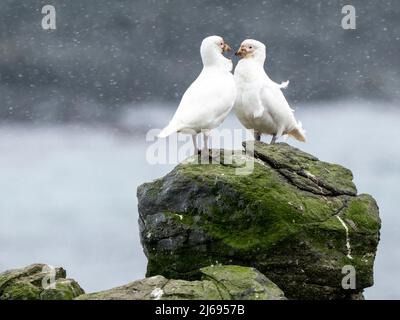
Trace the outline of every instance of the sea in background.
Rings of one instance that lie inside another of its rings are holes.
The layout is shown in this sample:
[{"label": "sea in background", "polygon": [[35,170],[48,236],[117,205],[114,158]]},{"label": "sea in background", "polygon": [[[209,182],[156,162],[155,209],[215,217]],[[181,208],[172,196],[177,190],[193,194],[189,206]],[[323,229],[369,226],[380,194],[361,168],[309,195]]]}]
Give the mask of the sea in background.
[{"label": "sea in background", "polygon": [[[116,126],[84,125],[34,125],[0,124],[0,271],[39,262],[66,267],[69,277],[76,279],[87,292],[107,289],[144,277],[147,262],[139,240],[136,190],[138,185],[165,175],[173,168],[175,164],[163,164],[151,165],[146,160],[146,151],[150,144],[145,139],[146,131],[152,128],[160,128],[167,123],[176,107],[159,104],[142,106],[124,114]],[[298,105],[295,116],[302,121],[309,140],[307,145],[288,140],[290,144],[312,154],[325,161],[338,163],[352,170],[359,193],[368,193],[374,196],[379,205],[382,222],[381,237],[375,264],[375,285],[365,290],[366,299],[400,299],[400,249],[400,217],[398,210],[400,171],[400,148],[397,140],[400,136],[400,111],[397,106],[383,102],[344,101],[340,102],[306,105]],[[222,128],[242,128],[232,113],[225,122]]]}]

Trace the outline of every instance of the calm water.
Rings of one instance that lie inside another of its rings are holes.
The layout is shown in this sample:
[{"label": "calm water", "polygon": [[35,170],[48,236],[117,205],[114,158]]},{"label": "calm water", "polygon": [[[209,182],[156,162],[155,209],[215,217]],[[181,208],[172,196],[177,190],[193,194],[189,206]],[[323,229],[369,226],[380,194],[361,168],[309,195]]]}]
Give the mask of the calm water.
[{"label": "calm water", "polygon": [[[123,117],[118,130],[100,127],[83,127],[75,126],[45,127],[0,126],[0,270],[22,266],[35,262],[41,262],[66,267],[69,277],[75,278],[87,292],[96,291],[127,283],[144,276],[146,263],[138,237],[136,187],[142,183],[160,177],[172,169],[173,165],[148,165],[145,156],[147,145],[144,138],[144,129],[160,127],[168,121],[174,110],[161,108],[157,106],[146,106]],[[383,223],[381,239],[375,266],[375,286],[366,290],[366,297],[371,299],[400,298],[400,252],[397,248],[400,238],[398,206],[400,173],[400,150],[398,140],[400,133],[400,113],[392,106],[379,103],[336,103],[327,105],[300,106],[295,113],[307,130],[309,144],[299,144],[289,139],[290,143],[327,161],[339,163],[351,169],[360,193],[370,193],[378,200]],[[241,128],[236,119],[231,115],[224,124],[224,128]]]}]

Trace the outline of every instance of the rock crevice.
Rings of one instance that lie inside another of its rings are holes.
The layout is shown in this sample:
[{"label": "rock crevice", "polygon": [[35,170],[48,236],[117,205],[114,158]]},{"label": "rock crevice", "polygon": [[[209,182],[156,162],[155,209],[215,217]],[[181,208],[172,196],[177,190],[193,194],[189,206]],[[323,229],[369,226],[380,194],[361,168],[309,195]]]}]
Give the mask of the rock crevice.
[{"label": "rock crevice", "polygon": [[[355,186],[352,182],[353,177],[351,171],[338,165],[322,162],[317,158],[302,151],[284,144],[268,146],[264,144],[259,143],[254,146],[254,157],[263,161],[279,172],[292,184],[302,190],[311,192],[320,195],[334,196],[347,195],[354,196],[358,193]],[[332,172],[336,173],[340,171],[340,175],[334,174],[336,181],[329,179]],[[242,144],[246,149],[246,141]],[[310,172],[311,171],[315,172],[316,175]]]}]

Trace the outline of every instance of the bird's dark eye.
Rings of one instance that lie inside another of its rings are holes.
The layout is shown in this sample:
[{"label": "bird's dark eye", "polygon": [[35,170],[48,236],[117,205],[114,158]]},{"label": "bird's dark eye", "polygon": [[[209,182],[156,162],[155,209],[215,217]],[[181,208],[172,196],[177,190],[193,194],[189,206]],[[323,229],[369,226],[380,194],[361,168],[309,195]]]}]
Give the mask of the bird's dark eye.
[{"label": "bird's dark eye", "polygon": [[252,46],[249,46],[249,49],[252,49]]}]

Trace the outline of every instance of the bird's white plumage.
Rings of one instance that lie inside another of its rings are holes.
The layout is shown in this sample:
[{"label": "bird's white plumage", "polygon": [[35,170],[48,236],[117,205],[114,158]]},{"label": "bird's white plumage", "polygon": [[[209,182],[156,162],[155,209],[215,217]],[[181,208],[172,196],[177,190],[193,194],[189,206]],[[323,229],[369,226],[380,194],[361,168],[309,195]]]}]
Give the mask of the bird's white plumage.
[{"label": "bird's white plumage", "polygon": [[158,137],[165,137],[174,132],[192,133],[198,133],[203,130],[210,130],[220,125],[226,117],[232,108],[236,97],[236,88],[232,73],[232,62],[223,56],[220,45],[223,41],[221,37],[216,36],[212,36],[204,39],[201,46],[201,56],[203,63],[203,68],[200,74],[197,78],[189,87],[184,94],[178,107],[170,123],[162,131]]},{"label": "bird's white plumage", "polygon": [[234,108],[234,112],[243,125],[248,129],[253,129],[262,135],[262,133],[280,137],[281,135],[288,134],[294,136],[297,140],[305,141],[305,133],[301,126],[301,123],[296,121],[294,114],[281,90],[287,86],[288,82],[277,84],[269,78],[264,69],[264,63],[266,55],[264,43],[254,40],[247,40],[242,43],[249,48],[249,54],[240,60],[235,70],[234,76],[237,88],[237,95]]}]

